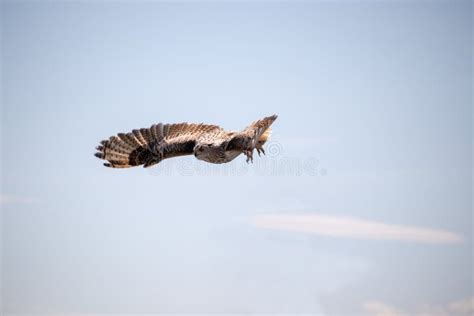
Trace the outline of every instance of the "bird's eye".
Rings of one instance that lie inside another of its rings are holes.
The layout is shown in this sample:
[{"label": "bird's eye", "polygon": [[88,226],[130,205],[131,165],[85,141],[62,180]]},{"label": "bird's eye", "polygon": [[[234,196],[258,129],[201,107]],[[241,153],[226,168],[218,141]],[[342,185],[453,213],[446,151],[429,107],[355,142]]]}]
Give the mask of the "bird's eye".
[{"label": "bird's eye", "polygon": [[204,150],[201,146],[198,150],[198,151],[202,152]]}]

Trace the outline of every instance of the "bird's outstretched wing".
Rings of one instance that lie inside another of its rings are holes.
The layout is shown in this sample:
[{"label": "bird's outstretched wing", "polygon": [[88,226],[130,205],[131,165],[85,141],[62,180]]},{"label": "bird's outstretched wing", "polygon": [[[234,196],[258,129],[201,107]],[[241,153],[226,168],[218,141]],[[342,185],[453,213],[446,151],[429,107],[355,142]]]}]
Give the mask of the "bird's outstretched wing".
[{"label": "bird's outstretched wing", "polygon": [[277,115],[273,115],[256,121],[251,124],[242,131],[234,134],[230,140],[227,146],[226,150],[240,150],[244,152],[250,151],[256,148],[260,155],[261,150],[264,152],[262,147],[269,137],[271,132],[270,125],[277,119]]},{"label": "bird's outstretched wing", "polygon": [[196,142],[203,138],[207,138],[211,139],[217,135],[224,133],[223,129],[216,125],[196,124],[183,123],[173,124],[164,124],[160,123],[153,125],[149,128],[136,129],[128,133],[119,133],[115,136],[111,136],[108,140],[102,140],[97,148],[98,152],[94,156],[109,161],[103,164],[108,167],[119,168],[124,168],[142,165],[148,167],[160,162],[161,160],[173,157],[192,154]]}]

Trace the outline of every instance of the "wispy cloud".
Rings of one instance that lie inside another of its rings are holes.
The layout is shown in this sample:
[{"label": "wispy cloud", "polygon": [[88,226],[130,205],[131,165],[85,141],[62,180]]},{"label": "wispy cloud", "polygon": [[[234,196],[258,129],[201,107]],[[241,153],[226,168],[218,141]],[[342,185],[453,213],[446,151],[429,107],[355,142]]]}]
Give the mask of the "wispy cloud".
[{"label": "wispy cloud", "polygon": [[272,215],[259,215],[252,218],[251,223],[256,226],[261,228],[291,231],[319,235],[335,237],[359,239],[384,240],[390,240],[425,243],[458,243],[462,241],[462,237],[458,234],[446,230],[426,228],[414,226],[396,225],[351,217],[322,215],[314,214],[288,215],[270,214]]},{"label": "wispy cloud", "polygon": [[363,304],[363,308],[368,316],[406,316],[410,315],[423,316],[463,316],[474,315],[474,296],[457,301],[451,302],[443,306],[436,306],[426,305],[418,307],[415,311],[404,311],[396,308],[386,303],[379,301],[369,301]]},{"label": "wispy cloud", "polygon": [[0,205],[7,204],[19,203],[22,204],[30,204],[36,202],[36,200],[32,198],[28,197],[17,196],[13,195],[7,195],[4,194],[0,195]]},{"label": "wispy cloud", "polygon": [[404,315],[402,311],[398,310],[391,306],[385,303],[378,301],[369,301],[365,303],[364,304],[364,309],[368,315],[373,316],[399,316]]}]

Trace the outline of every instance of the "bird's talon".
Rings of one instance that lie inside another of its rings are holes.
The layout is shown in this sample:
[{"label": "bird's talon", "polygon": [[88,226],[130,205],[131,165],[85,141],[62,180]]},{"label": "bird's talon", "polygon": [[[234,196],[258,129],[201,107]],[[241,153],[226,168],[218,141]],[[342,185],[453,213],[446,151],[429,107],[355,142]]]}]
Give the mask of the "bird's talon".
[{"label": "bird's talon", "polygon": [[245,150],[244,153],[247,157],[246,161],[247,163],[252,162],[253,164],[253,150]]}]

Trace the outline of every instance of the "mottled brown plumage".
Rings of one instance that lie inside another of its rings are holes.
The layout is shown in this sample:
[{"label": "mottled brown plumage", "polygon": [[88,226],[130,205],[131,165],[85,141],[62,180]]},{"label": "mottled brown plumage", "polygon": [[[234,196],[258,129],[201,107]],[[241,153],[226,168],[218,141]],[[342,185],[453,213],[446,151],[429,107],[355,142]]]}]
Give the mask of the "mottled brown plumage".
[{"label": "mottled brown plumage", "polygon": [[253,150],[256,149],[259,155],[266,152],[262,147],[270,136],[270,126],[278,117],[274,115],[254,122],[241,132],[229,132],[215,125],[184,123],[172,124],[155,124],[148,128],[136,129],[128,133],[120,133],[100,142],[95,156],[108,161],[104,166],[116,168],[124,168],[141,165],[149,167],[158,163],[164,159],[180,156],[194,154],[196,158],[211,163],[225,163],[234,159],[243,152],[247,157],[247,162],[253,161]]}]

